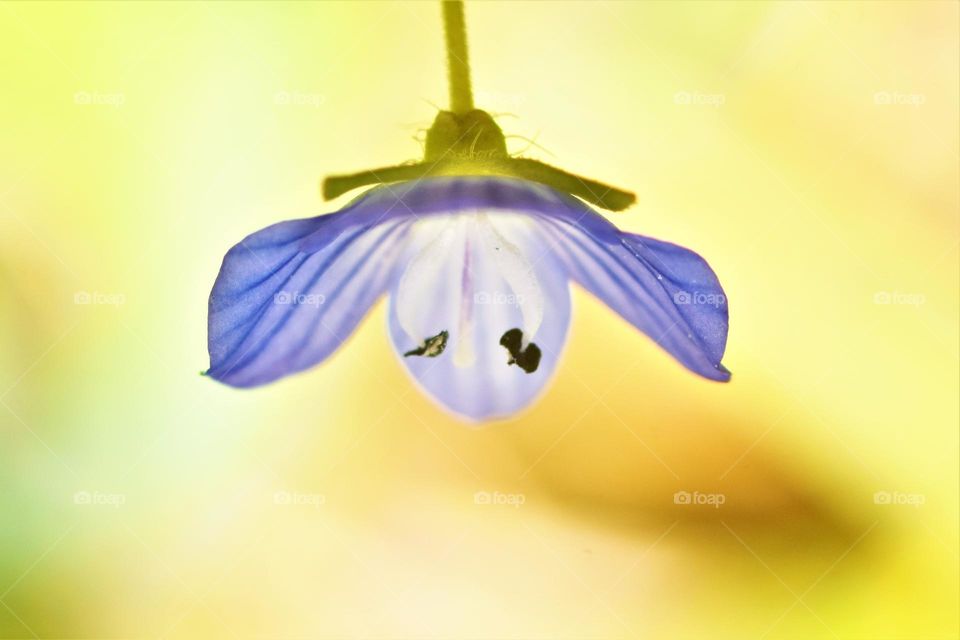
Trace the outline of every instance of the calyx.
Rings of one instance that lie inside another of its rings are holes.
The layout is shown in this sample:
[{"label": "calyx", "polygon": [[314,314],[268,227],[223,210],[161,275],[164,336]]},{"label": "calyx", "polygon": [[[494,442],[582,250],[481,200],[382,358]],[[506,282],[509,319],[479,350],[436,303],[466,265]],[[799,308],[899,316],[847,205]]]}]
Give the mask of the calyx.
[{"label": "calyx", "polygon": [[329,176],[324,180],[322,189],[325,200],[333,199],[355,188],[376,184],[413,180],[429,176],[458,175],[502,175],[538,182],[579,197],[592,204],[611,211],[621,211],[635,202],[635,194],[599,182],[572,174],[537,160],[512,157],[507,151],[505,138],[501,129],[485,110],[472,109],[463,113],[440,111],[427,133],[423,162],[389,166],[345,175]]}]

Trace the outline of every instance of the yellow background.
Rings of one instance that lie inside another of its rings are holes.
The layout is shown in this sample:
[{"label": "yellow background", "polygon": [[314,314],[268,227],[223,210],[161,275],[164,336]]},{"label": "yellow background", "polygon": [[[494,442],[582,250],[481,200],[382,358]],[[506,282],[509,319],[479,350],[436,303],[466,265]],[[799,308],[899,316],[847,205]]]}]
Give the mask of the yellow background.
[{"label": "yellow background", "polygon": [[[640,203],[615,219],[625,229],[679,243],[704,254],[721,278],[730,301],[729,386],[697,379],[586,294],[575,291],[575,315],[565,359],[545,398],[524,415],[480,429],[465,428],[417,392],[390,350],[381,303],[338,355],[313,371],[245,393],[206,380],[206,299],[226,249],[245,235],[273,222],[335,209],[317,197],[321,176],[418,158],[415,137],[447,100],[438,7],[432,3],[96,3],[0,4],[0,637],[169,638],[953,638],[958,625],[958,3],[470,3],[467,12],[477,103],[500,117],[505,132],[538,141],[526,154],[638,192]],[[677,491],[724,495],[722,506],[674,504]],[[521,506],[475,504],[477,491],[523,496]]]}]

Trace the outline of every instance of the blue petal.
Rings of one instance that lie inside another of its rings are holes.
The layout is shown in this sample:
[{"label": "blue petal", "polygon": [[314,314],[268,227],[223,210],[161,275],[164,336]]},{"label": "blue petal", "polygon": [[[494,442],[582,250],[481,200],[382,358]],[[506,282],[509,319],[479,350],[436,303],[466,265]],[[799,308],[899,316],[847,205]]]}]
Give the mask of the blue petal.
[{"label": "blue petal", "polygon": [[707,378],[720,381],[728,381],[731,373],[721,364],[728,330],[728,310],[726,297],[717,278],[705,260],[695,253],[679,246],[642,236],[621,232],[586,206],[577,202],[571,204],[582,212],[575,216],[568,210],[547,221],[555,250],[573,278],[626,320],[645,333],[687,368]]},{"label": "blue petal", "polygon": [[349,335],[386,288],[400,243],[411,220],[388,215],[359,214],[347,219],[346,210],[336,214],[279,223],[253,234],[232,248],[225,257],[209,301],[208,342],[211,363],[208,376],[234,386],[246,387],[262,384],[315,365],[332,353]]},{"label": "blue petal", "polygon": [[[726,296],[717,277],[706,261],[697,253],[674,244],[635,234],[623,234],[623,242],[633,252],[637,259],[656,272],[663,287],[670,296],[683,319],[702,344],[711,363],[719,364],[724,354],[728,330],[728,308]],[[720,379],[729,379],[729,374]]]}]

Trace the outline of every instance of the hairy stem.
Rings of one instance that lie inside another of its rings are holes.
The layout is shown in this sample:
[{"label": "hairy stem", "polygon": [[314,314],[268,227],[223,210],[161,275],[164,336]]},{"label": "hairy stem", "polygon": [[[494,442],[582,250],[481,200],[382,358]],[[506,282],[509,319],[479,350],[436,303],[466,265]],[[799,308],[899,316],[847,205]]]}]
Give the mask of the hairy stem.
[{"label": "hairy stem", "polygon": [[456,114],[464,114],[474,109],[468,57],[464,9],[462,0],[441,0],[446,44],[450,102],[450,110]]}]

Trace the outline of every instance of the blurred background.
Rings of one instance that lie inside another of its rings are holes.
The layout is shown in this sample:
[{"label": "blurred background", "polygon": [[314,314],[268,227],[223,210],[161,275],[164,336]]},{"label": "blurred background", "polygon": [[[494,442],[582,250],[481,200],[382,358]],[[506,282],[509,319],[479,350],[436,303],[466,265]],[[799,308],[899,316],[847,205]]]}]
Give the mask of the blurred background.
[{"label": "blurred background", "polygon": [[574,291],[575,315],[565,359],[545,397],[525,414],[475,430],[448,416],[417,391],[390,350],[382,302],[338,355],[314,370],[257,390],[237,391],[205,379],[207,297],[225,251],[245,235],[276,221],[335,210],[317,195],[321,176],[419,158],[418,137],[447,98],[439,10],[435,3],[67,3],[0,4],[0,638],[955,638],[958,630],[958,8],[955,2],[768,3],[476,2],[466,5],[477,104],[498,115],[514,150],[638,192],[639,204],[615,219],[622,228],[687,246],[707,257],[725,285],[731,307],[727,386],[696,378],[584,292]]}]

